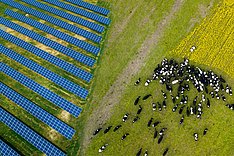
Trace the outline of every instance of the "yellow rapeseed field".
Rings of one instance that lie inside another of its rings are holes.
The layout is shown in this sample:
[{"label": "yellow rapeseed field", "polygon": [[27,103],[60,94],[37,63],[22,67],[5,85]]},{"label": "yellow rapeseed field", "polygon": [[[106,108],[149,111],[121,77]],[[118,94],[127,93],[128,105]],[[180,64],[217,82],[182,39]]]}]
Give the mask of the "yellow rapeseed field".
[{"label": "yellow rapeseed field", "polygon": [[[182,57],[188,57],[191,61],[195,62],[209,66],[213,68],[217,68],[225,72],[232,77],[234,77],[234,18],[234,6],[229,4],[229,0],[227,0],[221,5],[217,6],[213,12],[189,35],[184,39],[176,49],[171,52],[171,56]],[[197,48],[192,52],[190,52],[190,48],[194,46]]]}]

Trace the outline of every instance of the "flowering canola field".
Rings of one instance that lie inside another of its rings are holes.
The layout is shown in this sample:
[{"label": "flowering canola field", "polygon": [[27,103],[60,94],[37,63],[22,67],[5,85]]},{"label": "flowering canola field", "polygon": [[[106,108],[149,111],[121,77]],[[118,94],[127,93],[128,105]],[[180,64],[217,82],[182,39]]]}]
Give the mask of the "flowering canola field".
[{"label": "flowering canola field", "polygon": [[[217,68],[230,75],[233,79],[234,75],[234,30],[234,6],[229,3],[225,1],[222,5],[217,6],[210,16],[203,20],[203,22],[189,35],[184,39],[176,49],[171,52],[171,56],[187,57],[192,61],[197,63],[206,65],[212,68]],[[192,52],[190,52],[190,48],[194,46],[197,48]]]}]

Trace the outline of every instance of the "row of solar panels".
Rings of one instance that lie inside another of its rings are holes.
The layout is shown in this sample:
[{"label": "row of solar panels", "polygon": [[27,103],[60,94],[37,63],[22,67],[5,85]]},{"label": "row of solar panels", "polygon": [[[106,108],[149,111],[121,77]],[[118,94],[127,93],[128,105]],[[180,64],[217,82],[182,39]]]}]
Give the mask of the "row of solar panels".
[{"label": "row of solar panels", "polygon": [[79,6],[90,10],[96,12],[107,16],[108,15],[110,11],[104,8],[102,8],[98,6],[85,2],[84,2],[81,0],[66,0],[66,1]]},{"label": "row of solar panels", "polygon": [[56,6],[70,11],[80,15],[83,16],[84,16],[90,19],[94,20],[103,24],[109,25],[110,23],[110,19],[99,15],[85,10],[63,2],[56,0],[50,1],[52,0],[43,0],[46,2]]},{"label": "row of solar panels", "polygon": [[[1,116],[0,117],[0,121],[5,124],[11,129],[30,143],[38,149],[44,153],[49,156],[65,156],[65,153],[52,144],[47,140],[34,131],[16,118],[12,115],[0,107],[0,112]],[[8,150],[10,149],[6,147],[3,149],[5,149],[4,153]],[[14,151],[13,153],[15,153]],[[12,156],[11,154],[10,156]]]},{"label": "row of solar panels", "polygon": [[[29,113],[49,126],[64,136],[69,139],[72,139],[73,134],[74,136],[75,131],[72,127],[68,126],[68,125],[52,115],[26,98],[10,88],[4,84],[0,82],[0,91],[2,95],[3,95],[18,105],[24,109]],[[16,73],[15,72],[12,68],[1,63],[1,68],[5,68],[3,70],[3,72],[15,77],[17,77],[17,75],[12,75]],[[22,79],[25,77],[19,77],[17,78],[27,82],[28,79]],[[41,92],[45,91],[44,94],[46,94],[46,91],[48,90],[40,90]],[[33,87],[38,87],[36,86],[30,86]],[[18,73],[17,73],[15,74],[20,74]]]},{"label": "row of solar panels", "polygon": [[0,139],[0,155],[3,156],[20,156],[20,154],[19,154],[7,144]]},{"label": "row of solar panels", "polygon": [[3,63],[0,63],[0,71],[4,73],[10,77],[14,79],[25,86],[41,96],[54,104],[59,107],[65,110],[74,116],[74,117],[78,117],[82,109],[75,105],[61,97],[51,91],[29,78],[17,71]]},{"label": "row of solar panels", "polygon": [[95,60],[87,56],[76,51],[72,49],[62,45],[43,36],[25,28],[8,20],[4,18],[0,17],[0,24],[2,24],[8,27],[25,35],[37,41],[42,43],[47,46],[52,48],[70,57],[82,63],[91,67],[94,65],[95,61]]},{"label": "row of solar panels", "polygon": [[35,0],[21,0],[26,3],[34,6],[44,10],[45,11],[46,11],[55,15],[59,16],[68,20],[76,23],[91,29],[100,33],[102,33],[104,31],[105,27],[98,24],[94,23],[79,17],[65,12],[61,10],[55,8],[39,2]]},{"label": "row of solar panels", "polygon": [[12,59],[28,68],[41,75],[58,85],[71,92],[84,99],[86,99],[86,98],[88,94],[88,90],[87,90],[72,82],[56,74],[42,66],[31,60],[19,54],[14,51],[7,48],[0,44],[0,52]]},{"label": "row of solar panels", "polygon": [[36,10],[29,7],[27,7],[21,4],[11,0],[0,0],[2,2],[10,6],[18,9],[32,15],[36,17],[44,20],[51,23],[52,24],[56,25],[62,28],[70,31],[74,33],[84,37],[98,43],[102,42],[101,41],[102,37],[98,35],[88,31],[80,28],[71,24],[65,22],[61,20]]},{"label": "row of solar panels", "polygon": [[73,75],[78,77],[82,79],[87,82],[91,82],[90,81],[92,77],[92,74],[81,69],[55,56],[40,49],[31,44],[20,39],[2,30],[0,30],[0,37],[4,38],[4,39],[9,41],[22,48],[23,48],[29,52],[30,52],[46,60],[52,64],[53,64],[63,69],[69,73],[73,74]]},{"label": "row of solar panels", "polygon": [[100,48],[99,48],[84,41],[82,41],[76,38],[66,34],[67,33],[64,33],[51,27],[36,21],[23,15],[16,12],[12,11],[8,9],[6,11],[5,9],[5,14],[18,20],[34,27],[41,30],[53,35],[53,36],[58,37],[58,38],[73,44],[83,49],[96,55],[98,55]]}]

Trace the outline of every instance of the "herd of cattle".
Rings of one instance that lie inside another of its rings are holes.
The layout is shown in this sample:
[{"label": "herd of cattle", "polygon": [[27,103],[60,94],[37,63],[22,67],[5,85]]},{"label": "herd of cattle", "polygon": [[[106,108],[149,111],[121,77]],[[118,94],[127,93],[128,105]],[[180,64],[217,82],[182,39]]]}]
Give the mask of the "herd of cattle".
[{"label": "herd of cattle", "polygon": [[[180,63],[177,63],[174,59],[168,60],[165,58],[155,69],[152,78],[146,80],[145,85],[146,87],[150,85],[151,82],[155,80],[159,80],[160,84],[165,85],[166,91],[161,90],[162,95],[164,100],[162,102],[152,103],[152,110],[155,111],[157,110],[160,111],[167,108],[167,103],[170,98],[174,105],[172,108],[172,112],[176,112],[177,110],[181,117],[179,124],[183,124],[185,116],[195,115],[197,118],[201,119],[203,113],[203,109],[206,105],[207,109],[211,106],[210,97],[218,100],[221,99],[226,103],[226,95],[232,95],[232,89],[226,82],[221,75],[219,76],[212,71],[205,71],[199,68],[189,64],[189,60],[187,59]],[[162,142],[164,136],[167,129],[165,126],[158,131],[157,132],[156,128],[161,122],[157,120],[153,121],[155,119],[150,118],[147,125],[149,127],[154,127],[155,129],[153,138],[155,139],[158,138],[158,145]],[[146,94],[144,97],[138,96],[135,100],[133,104],[138,105],[138,109],[136,113],[136,117],[132,120],[132,124],[138,121],[143,108],[139,103],[141,100],[145,101],[150,98],[153,94]],[[185,94],[192,89],[193,85],[200,95],[190,99],[191,103],[189,103],[189,97]],[[125,113],[121,121],[126,123],[129,117],[129,113]],[[103,152],[109,144],[104,144],[99,150],[99,152]],[[114,133],[123,126],[120,124],[113,128]],[[109,132],[113,126],[110,126],[104,129],[104,134]],[[234,110],[234,104],[225,104],[229,109]],[[103,128],[99,128],[94,131],[93,135],[97,135]],[[122,136],[121,140],[125,140],[130,133],[126,133]],[[141,147],[135,155],[140,156],[143,152]],[[198,141],[198,132],[193,134],[195,141]],[[167,147],[163,152],[163,156],[165,156],[169,150]],[[203,136],[207,134],[208,128],[203,129]],[[135,83],[136,86],[141,83],[140,77]],[[147,149],[144,153],[144,156],[148,155]]]}]

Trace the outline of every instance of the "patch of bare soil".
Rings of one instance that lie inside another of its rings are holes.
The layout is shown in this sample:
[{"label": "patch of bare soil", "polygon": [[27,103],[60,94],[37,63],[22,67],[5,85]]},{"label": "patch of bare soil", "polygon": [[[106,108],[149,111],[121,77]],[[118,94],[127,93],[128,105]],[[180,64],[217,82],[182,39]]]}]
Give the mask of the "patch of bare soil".
[{"label": "patch of bare soil", "polygon": [[58,139],[59,137],[57,133],[54,129],[51,129],[48,134],[51,139],[52,141],[53,139],[53,141]]},{"label": "patch of bare soil", "polygon": [[183,0],[176,0],[170,11],[162,20],[157,26],[155,32],[145,40],[138,52],[136,57],[128,63],[126,67],[103,98],[101,102],[99,103],[99,107],[95,110],[93,112],[87,120],[86,125],[84,131],[84,139],[82,145],[83,150],[88,147],[89,142],[90,144],[92,134],[95,129],[96,128],[103,125],[111,116],[111,111],[114,106],[119,103],[126,87],[122,84],[129,84],[131,79],[133,78],[144,65],[147,57],[150,51],[158,42],[163,35],[163,33],[166,27],[167,27],[174,17],[176,12],[178,12],[183,4]]},{"label": "patch of bare soil", "polygon": [[61,114],[59,115],[59,119],[60,118],[64,121],[68,122],[70,119],[70,113],[64,110],[62,110]]}]

